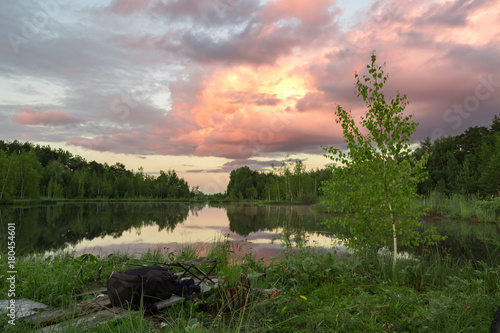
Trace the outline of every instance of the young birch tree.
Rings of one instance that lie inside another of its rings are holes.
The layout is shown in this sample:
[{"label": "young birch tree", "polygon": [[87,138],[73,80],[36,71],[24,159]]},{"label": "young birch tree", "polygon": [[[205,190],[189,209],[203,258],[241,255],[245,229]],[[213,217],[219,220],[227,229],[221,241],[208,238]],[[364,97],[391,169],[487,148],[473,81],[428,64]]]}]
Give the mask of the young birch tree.
[{"label": "young birch tree", "polygon": [[395,98],[387,102],[382,90],[388,78],[382,67],[376,64],[376,56],[372,53],[371,64],[367,65],[368,75],[356,76],[357,97],[361,96],[365,102],[368,110],[361,118],[360,125],[364,128],[359,128],[350,112],[338,106],[335,113],[337,117],[336,122],[341,124],[347,148],[346,152],[334,147],[323,147],[327,153],[323,155],[332,160],[333,178],[323,184],[327,207],[332,211],[339,213],[334,221],[351,233],[340,236],[346,246],[358,251],[365,250],[375,256],[380,248],[392,245],[394,266],[396,263],[398,245],[418,244],[423,241],[431,241],[437,237],[432,232],[427,235],[420,235],[415,228],[420,224],[420,216],[424,213],[423,209],[414,204],[413,199],[417,197],[417,184],[425,178],[426,174],[424,168],[426,156],[418,161],[412,159],[410,147],[411,137],[418,124],[412,120],[413,115],[404,115],[404,109],[408,103],[406,95],[402,95],[398,92]]}]

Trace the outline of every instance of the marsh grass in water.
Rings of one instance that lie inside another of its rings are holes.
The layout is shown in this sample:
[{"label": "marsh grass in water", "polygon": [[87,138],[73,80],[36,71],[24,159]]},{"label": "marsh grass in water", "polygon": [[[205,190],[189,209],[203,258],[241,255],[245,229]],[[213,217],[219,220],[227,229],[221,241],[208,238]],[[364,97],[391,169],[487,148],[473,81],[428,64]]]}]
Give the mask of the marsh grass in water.
[{"label": "marsh grass in water", "polygon": [[453,219],[464,219],[473,222],[481,222],[485,223],[498,222],[500,221],[500,197],[484,198],[474,195],[453,194],[449,196],[433,190],[427,197],[421,199],[421,203],[428,211],[429,216],[444,216]]},{"label": "marsh grass in water", "polygon": [[[487,331],[496,310],[500,304],[500,270],[496,264],[453,257],[437,248],[428,250],[427,254],[398,261],[395,271],[390,256],[380,256],[374,260],[358,257],[339,260],[334,252],[324,252],[317,248],[303,246],[297,251],[284,247],[282,255],[267,262],[255,259],[250,253],[242,253],[235,251],[227,238],[220,238],[213,243],[172,252],[162,249],[151,250],[135,258],[154,261],[178,261],[203,255],[218,259],[217,276],[232,282],[226,288],[233,288],[241,275],[250,277],[256,273],[262,273],[257,277],[250,278],[251,288],[240,308],[228,311],[217,289],[202,297],[203,303],[183,302],[166,308],[154,316],[131,315],[94,327],[93,332],[311,332],[391,332],[470,332]],[[133,255],[123,253],[75,256],[71,253],[60,253],[50,257],[32,256],[18,259],[17,298],[25,297],[56,307],[73,303],[75,294],[97,286],[103,286],[114,267],[119,270],[127,268],[122,262]],[[32,331],[38,327],[27,327],[19,321],[17,326],[6,325],[7,316],[0,316],[0,323],[7,331],[20,332]],[[255,293],[256,288],[268,289],[276,288],[282,291],[271,298]],[[0,281],[0,299],[6,299],[6,281],[3,277]],[[2,254],[0,275],[5,274],[7,259]],[[94,279],[97,269],[103,267],[100,280],[96,283]],[[78,332],[80,328],[69,325],[67,332]]]}]

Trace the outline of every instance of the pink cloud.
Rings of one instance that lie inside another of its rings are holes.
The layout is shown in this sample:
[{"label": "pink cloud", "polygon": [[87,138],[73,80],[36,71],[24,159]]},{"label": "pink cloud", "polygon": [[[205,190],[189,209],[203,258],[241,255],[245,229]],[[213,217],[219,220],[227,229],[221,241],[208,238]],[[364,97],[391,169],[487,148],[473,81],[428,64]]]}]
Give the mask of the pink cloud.
[{"label": "pink cloud", "polygon": [[72,138],[65,141],[69,145],[82,147],[90,150],[103,151],[111,151],[116,153],[135,154],[150,154],[154,152],[148,145],[154,138],[150,135],[141,133],[137,131],[133,131],[129,132],[116,132],[106,135],[97,136],[92,138]]},{"label": "pink cloud", "polygon": [[192,22],[210,27],[221,26],[232,31],[241,29],[230,25],[247,25],[241,31],[221,38],[216,31],[204,31],[186,30],[181,33],[181,40],[167,41],[163,47],[203,64],[219,63],[263,65],[272,64],[281,57],[288,55],[296,48],[306,48],[334,35],[338,32],[338,28],[336,19],[341,11],[334,7],[334,1],[326,0],[316,0],[305,3],[299,0],[270,1],[260,6],[256,5],[257,1],[238,2],[226,10],[216,9],[226,1],[216,0],[202,1],[184,0],[171,2],[166,5],[160,5],[158,10],[173,19],[178,19],[174,13],[184,18],[183,23]]},{"label": "pink cloud", "polygon": [[280,0],[276,1],[267,2],[265,6],[266,7],[262,15],[268,20],[275,22],[285,18],[298,18],[304,23],[309,26],[323,26],[331,23],[332,14],[329,9],[334,5],[336,1],[328,0],[313,0],[309,1],[297,0]]},{"label": "pink cloud", "polygon": [[[319,151],[321,145],[342,144],[341,128],[335,123],[333,110],[338,105],[351,110],[356,118],[366,111],[363,101],[355,95],[354,72],[364,73],[371,54],[375,49],[379,64],[387,62],[386,72],[390,75],[385,96],[393,98],[398,90],[408,95],[410,102],[406,112],[415,114],[415,119],[423,125],[421,138],[432,132],[433,128],[451,126],[442,116],[446,110],[475,92],[479,77],[492,74],[495,82],[499,82],[500,34],[498,28],[499,7],[491,2],[471,1],[375,1],[372,7],[359,15],[359,24],[345,32],[338,29],[336,20],[339,12],[333,1],[317,0],[306,2],[299,0],[285,0],[269,1],[247,13],[248,24],[240,17],[233,20],[228,12],[216,13],[212,6],[215,2],[185,0],[155,6],[172,20],[176,14],[191,23],[201,19],[203,27],[208,26],[211,18],[218,17],[214,26],[237,22],[243,26],[237,33],[228,32],[223,35],[197,30],[169,30],[156,41],[149,36],[129,38],[124,34],[122,44],[145,50],[180,53],[191,67],[185,69],[189,80],[178,80],[169,86],[173,103],[171,110],[143,126],[148,129],[138,132],[117,132],[90,140],[70,139],[69,144],[89,146],[96,150],[135,153],[143,152],[170,155],[214,156],[241,159],[281,152]],[[494,97],[487,101],[481,101],[481,110],[476,113],[493,113]],[[129,11],[141,9],[137,2],[118,2]],[[239,6],[232,13],[241,15]],[[137,112],[138,117],[144,117],[143,112]],[[136,121],[129,121],[132,127]]]},{"label": "pink cloud", "polygon": [[15,114],[12,118],[14,122],[25,125],[37,125],[54,126],[70,124],[79,123],[83,121],[64,111],[54,110],[39,111],[27,106],[19,107],[21,113]]},{"label": "pink cloud", "polygon": [[231,92],[226,92],[220,95],[224,97],[231,99],[230,103],[235,104],[246,104],[267,105],[277,105],[282,101],[276,97],[276,94],[257,93],[249,91],[233,91]]}]

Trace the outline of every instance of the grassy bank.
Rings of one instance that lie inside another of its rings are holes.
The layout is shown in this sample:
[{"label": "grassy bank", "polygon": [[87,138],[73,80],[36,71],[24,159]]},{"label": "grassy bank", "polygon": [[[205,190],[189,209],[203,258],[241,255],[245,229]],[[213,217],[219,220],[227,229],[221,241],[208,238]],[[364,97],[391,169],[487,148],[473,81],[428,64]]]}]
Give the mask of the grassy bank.
[{"label": "grassy bank", "polygon": [[303,200],[296,200],[292,201],[286,200],[258,200],[246,199],[236,200],[222,199],[218,200],[210,199],[209,201],[210,203],[231,204],[247,204],[270,205],[311,205],[316,203],[313,199]]},{"label": "grassy bank", "polygon": [[77,203],[136,203],[140,202],[151,203],[204,203],[204,202],[216,204],[248,204],[271,205],[310,205],[315,203],[314,200],[296,200],[292,201],[282,200],[279,201],[275,200],[268,201],[264,200],[254,200],[248,199],[240,200],[218,199],[213,199],[208,196],[204,198],[192,198],[188,199],[178,198],[167,198],[163,199],[155,198],[120,198],[116,199],[112,198],[93,198],[89,199],[85,198],[80,199],[76,198],[72,199],[60,198],[19,199],[14,199],[7,201],[0,201],[0,206],[23,206],[46,205],[54,204]]},{"label": "grassy bank", "polygon": [[139,198],[120,198],[116,199],[112,198],[93,198],[89,199],[85,198],[80,199],[76,198],[72,199],[60,198],[50,198],[28,199],[15,199],[8,201],[0,202],[0,206],[15,206],[13,207],[22,206],[49,205],[56,204],[79,203],[142,203],[140,202],[149,203],[196,203],[205,202],[208,200],[201,200],[197,198],[184,199],[182,198],[167,198],[163,199],[155,198]]},{"label": "grassy bank", "polygon": [[[467,220],[471,222],[492,223],[496,223],[500,222],[500,197],[483,197],[475,195],[452,194],[448,196],[439,192],[434,191],[418,200],[417,204],[425,207],[428,213],[428,217],[444,217],[452,219]],[[327,213],[329,209],[320,201],[312,206],[317,211]]]},{"label": "grassy bank", "polygon": [[[195,258],[204,252],[206,256],[218,259],[217,275],[226,277],[220,288],[204,298],[206,304],[181,303],[167,308],[155,319],[132,314],[128,319],[96,327],[95,332],[323,332],[459,332],[487,331],[500,301],[500,271],[497,263],[479,262],[454,258],[431,251],[419,260],[400,260],[393,275],[391,262],[382,256],[376,260],[353,259],[337,260],[334,253],[324,253],[315,248],[303,248],[294,253],[285,249],[282,257],[271,259],[268,263],[254,258],[248,253],[240,253],[224,238],[202,248],[187,247],[176,252],[149,251],[138,257],[142,260],[165,261],[177,261]],[[123,253],[104,255],[85,255],[76,258],[70,253],[63,253],[50,257],[32,256],[20,259],[16,263],[17,274],[16,298],[26,297],[56,307],[74,303],[74,295],[94,287],[103,286],[114,267],[119,270],[127,267],[119,263],[132,255]],[[260,296],[253,292],[240,295],[239,302],[228,302],[224,291],[235,286],[241,273],[249,277],[256,273],[263,273],[251,280],[252,288],[277,288],[282,291],[272,298]],[[20,321],[17,326],[5,325],[8,317],[1,315],[0,324],[9,331],[25,332],[36,328],[23,326]],[[7,299],[7,281],[4,277],[0,281],[0,299]],[[3,254],[0,263],[2,276],[7,270],[7,259]],[[97,269],[103,267],[100,280],[94,281]],[[68,330],[78,332],[77,327]]]},{"label": "grassy bank", "polygon": [[483,198],[475,195],[470,195],[454,194],[447,196],[439,192],[433,191],[419,203],[427,208],[429,216],[446,217],[454,219],[464,219],[473,222],[480,222],[487,223],[500,221],[500,197]]}]

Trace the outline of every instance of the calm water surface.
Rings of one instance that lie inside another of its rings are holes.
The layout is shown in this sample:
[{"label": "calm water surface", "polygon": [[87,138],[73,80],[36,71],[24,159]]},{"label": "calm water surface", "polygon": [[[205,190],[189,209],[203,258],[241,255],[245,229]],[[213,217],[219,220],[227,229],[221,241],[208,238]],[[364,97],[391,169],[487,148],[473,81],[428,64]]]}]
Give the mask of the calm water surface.
[{"label": "calm water surface", "polygon": [[[46,205],[35,207],[14,208],[6,207],[0,208],[0,226],[6,230],[8,223],[16,223],[16,254],[20,256],[36,252],[44,253],[60,250],[74,250],[79,254],[85,253],[102,254],[118,251],[133,253],[140,253],[150,248],[160,248],[171,251],[188,245],[209,243],[226,236],[232,242],[234,248],[253,252],[256,258],[267,258],[280,255],[286,240],[290,240],[293,246],[300,242],[328,249],[336,248],[338,253],[346,252],[335,237],[335,231],[327,228],[324,223],[330,216],[315,211],[308,206],[281,205],[277,206],[259,206],[255,204],[217,205],[177,203],[93,203],[91,204],[68,204]],[[491,224],[472,225],[466,221],[438,220],[425,222],[422,227],[435,226],[440,234],[448,237],[437,246],[447,254],[477,259],[487,259],[500,242],[500,230],[497,225]],[[7,232],[0,232],[0,243],[3,251],[6,251]]]},{"label": "calm water surface", "polygon": [[[2,225],[11,222],[16,222],[16,242],[18,255],[40,252],[49,252],[59,250],[75,250],[77,254],[86,253],[101,254],[116,251],[125,251],[129,253],[140,253],[150,248],[178,249],[188,245],[207,243],[227,236],[232,242],[235,248],[250,251],[258,258],[264,257],[277,256],[284,246],[284,233],[293,244],[297,241],[307,240],[307,244],[316,245],[329,249],[338,244],[335,238],[324,232],[325,227],[322,223],[327,216],[316,212],[307,206],[260,206],[252,204],[210,206],[205,204],[168,203],[108,203],[104,204],[63,204],[24,208],[1,208]],[[7,240],[3,236],[2,244]]]}]

